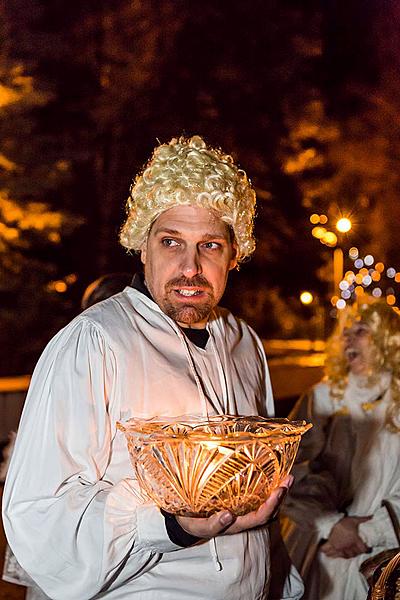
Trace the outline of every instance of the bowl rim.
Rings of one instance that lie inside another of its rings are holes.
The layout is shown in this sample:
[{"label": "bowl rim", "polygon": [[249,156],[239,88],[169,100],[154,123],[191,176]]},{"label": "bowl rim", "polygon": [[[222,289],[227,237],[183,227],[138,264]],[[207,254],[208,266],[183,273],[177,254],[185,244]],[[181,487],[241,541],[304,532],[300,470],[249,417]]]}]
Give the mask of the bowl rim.
[{"label": "bowl rim", "polygon": [[[246,441],[250,441],[284,437],[284,439],[299,438],[311,428],[312,424],[302,420],[292,421],[286,418],[262,417],[255,415],[241,415],[220,414],[211,416],[203,415],[157,416],[149,418],[133,418],[117,422],[117,428],[130,438],[135,438],[142,443],[148,443],[171,440],[202,442],[217,442],[242,443]],[[249,427],[253,426],[256,431],[252,431],[248,429],[223,432],[213,432],[212,428],[230,424],[234,424],[246,423]],[[172,426],[182,427],[182,432],[170,430]]]}]

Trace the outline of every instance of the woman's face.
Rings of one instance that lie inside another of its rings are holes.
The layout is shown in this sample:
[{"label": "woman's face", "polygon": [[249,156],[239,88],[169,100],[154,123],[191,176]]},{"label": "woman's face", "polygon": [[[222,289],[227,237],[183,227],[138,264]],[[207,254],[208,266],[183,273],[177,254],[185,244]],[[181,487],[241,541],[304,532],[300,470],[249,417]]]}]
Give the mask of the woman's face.
[{"label": "woman's face", "polygon": [[362,375],[367,374],[370,360],[372,346],[370,329],[366,323],[359,321],[344,329],[343,334],[344,352],[347,363],[351,372],[356,375]]}]

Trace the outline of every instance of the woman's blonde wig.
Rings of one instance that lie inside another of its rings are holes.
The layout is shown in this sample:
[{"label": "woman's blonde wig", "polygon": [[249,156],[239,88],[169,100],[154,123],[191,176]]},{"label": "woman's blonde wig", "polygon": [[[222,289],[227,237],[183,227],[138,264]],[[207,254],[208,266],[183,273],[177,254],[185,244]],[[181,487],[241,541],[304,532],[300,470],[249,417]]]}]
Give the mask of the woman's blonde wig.
[{"label": "woman's blonde wig", "polygon": [[167,144],[163,144],[156,148],[142,173],[137,176],[130,188],[130,195],[127,202],[127,218],[120,232],[120,243],[129,250],[139,251],[146,240],[152,225],[161,213],[171,208],[181,205],[197,206],[215,211],[232,230],[237,246],[237,260],[241,261],[249,256],[255,250],[255,241],[253,235],[256,196],[245,172],[234,165],[232,157],[219,150],[208,147],[201,137],[196,136],[189,138],[174,138]]},{"label": "woman's blonde wig", "polygon": [[390,307],[384,299],[372,299],[368,296],[366,301],[361,300],[351,306],[346,307],[341,313],[337,327],[327,343],[327,356],[325,366],[326,377],[331,389],[332,398],[342,399],[348,380],[348,366],[343,350],[343,331],[357,322],[365,323],[369,329],[372,346],[371,358],[366,382],[366,386],[373,386],[377,381],[381,373],[386,372],[391,374],[391,401],[386,414],[386,425],[389,430],[400,433],[400,313],[398,309]]}]

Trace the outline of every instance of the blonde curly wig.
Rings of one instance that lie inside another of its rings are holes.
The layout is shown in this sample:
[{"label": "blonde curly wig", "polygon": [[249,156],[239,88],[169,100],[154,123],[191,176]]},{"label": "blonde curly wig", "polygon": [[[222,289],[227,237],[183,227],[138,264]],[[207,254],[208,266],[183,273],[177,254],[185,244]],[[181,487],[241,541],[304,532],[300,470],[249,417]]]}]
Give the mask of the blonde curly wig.
[{"label": "blonde curly wig", "polygon": [[239,169],[233,162],[233,158],[219,150],[208,147],[200,136],[174,138],[167,144],[163,144],[155,149],[151,158],[143,170],[132,183],[127,204],[127,218],[120,232],[120,243],[129,250],[139,251],[146,239],[153,223],[162,212],[179,205],[193,205],[215,211],[232,229],[238,249],[237,261],[243,261],[256,249],[253,234],[256,195],[244,171]]},{"label": "blonde curly wig", "polygon": [[347,307],[342,311],[337,327],[327,343],[327,357],[325,365],[325,370],[327,381],[330,386],[332,397],[339,400],[343,397],[348,379],[348,366],[343,351],[343,331],[358,321],[366,324],[370,332],[372,344],[371,360],[367,377],[366,386],[374,385],[382,372],[389,372],[391,376],[391,402],[386,413],[386,427],[393,432],[400,432],[400,313],[398,309],[390,307],[384,299],[368,299]]}]

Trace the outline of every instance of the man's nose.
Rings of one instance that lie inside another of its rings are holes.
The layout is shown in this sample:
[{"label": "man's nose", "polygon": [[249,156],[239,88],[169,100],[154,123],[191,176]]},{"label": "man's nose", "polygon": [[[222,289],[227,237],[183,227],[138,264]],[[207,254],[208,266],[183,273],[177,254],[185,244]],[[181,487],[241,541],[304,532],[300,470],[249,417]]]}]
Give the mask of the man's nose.
[{"label": "man's nose", "polygon": [[181,268],[184,275],[189,278],[201,273],[202,273],[201,257],[200,256],[197,248],[189,248],[191,247],[185,249],[184,256],[183,254]]}]

